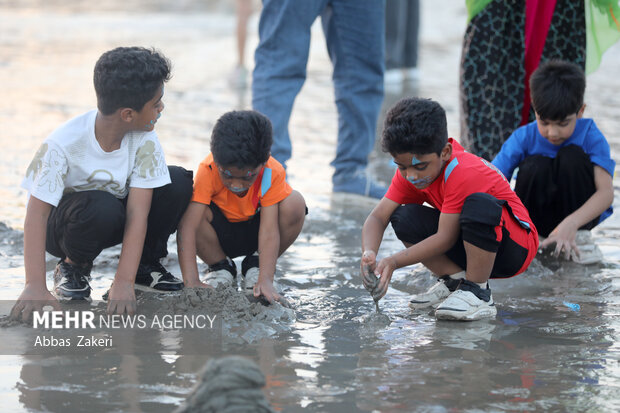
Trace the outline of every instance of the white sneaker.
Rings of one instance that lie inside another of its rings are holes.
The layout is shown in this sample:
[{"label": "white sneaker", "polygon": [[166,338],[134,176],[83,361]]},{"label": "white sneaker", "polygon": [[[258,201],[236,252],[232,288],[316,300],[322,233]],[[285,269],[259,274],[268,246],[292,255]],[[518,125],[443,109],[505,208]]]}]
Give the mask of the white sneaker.
[{"label": "white sneaker", "polygon": [[384,83],[388,85],[399,85],[403,83],[404,79],[403,72],[400,68],[395,68],[397,69],[390,69],[385,71],[384,74]]},{"label": "white sneaker", "polygon": [[228,256],[224,260],[209,266],[209,271],[206,275],[204,282],[212,287],[216,288],[220,285],[230,286],[234,285],[237,272],[235,264]]},{"label": "white sneaker", "polygon": [[409,302],[409,307],[412,309],[421,309],[433,306],[438,304],[444,300],[450,295],[450,291],[443,280],[437,280],[437,282],[429,289],[425,292],[417,295],[412,296]]},{"label": "white sneaker", "polygon": [[253,294],[253,289],[255,284],[257,283],[259,275],[259,268],[257,267],[252,267],[247,270],[245,275],[244,278],[244,288],[246,293],[249,294]]},{"label": "white sneaker", "polygon": [[459,289],[455,291],[438,306],[435,313],[436,318],[442,320],[450,320],[471,321],[489,318],[493,318],[497,315],[497,310],[495,306],[489,289],[489,301],[485,301],[479,298],[471,291],[463,289]]},{"label": "white sneaker", "polygon": [[219,269],[221,270],[212,271],[208,272],[204,280],[205,283],[215,288],[216,288],[220,285],[228,286],[232,286],[234,282],[234,277],[231,272],[225,269]]},{"label": "white sneaker", "polygon": [[438,279],[436,284],[426,291],[426,292],[412,296],[409,302],[409,307],[412,309],[422,309],[437,305],[447,298],[458,286],[460,282],[460,278],[464,278],[465,273],[464,271],[454,275],[452,279],[448,276],[444,276]]},{"label": "white sneaker", "polygon": [[578,257],[575,251],[571,251],[571,260],[579,264],[588,265],[598,263],[602,261],[604,257],[599,247],[595,244],[588,245],[578,245],[579,253]]},{"label": "white sneaker", "polygon": [[586,265],[598,263],[603,260],[603,255],[600,249],[592,239],[591,231],[587,230],[579,230],[577,232],[575,241],[580,252],[579,256],[573,251],[571,251],[571,260],[579,264]]},{"label": "white sneaker", "polygon": [[590,230],[578,230],[576,234],[575,241],[575,242],[578,246],[592,244],[593,242],[591,232]]}]

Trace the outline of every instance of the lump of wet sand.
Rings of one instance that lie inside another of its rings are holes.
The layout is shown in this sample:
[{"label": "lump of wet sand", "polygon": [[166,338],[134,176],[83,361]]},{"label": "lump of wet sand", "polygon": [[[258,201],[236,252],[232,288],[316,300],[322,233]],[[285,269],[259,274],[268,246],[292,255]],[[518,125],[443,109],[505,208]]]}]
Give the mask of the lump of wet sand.
[{"label": "lump of wet sand", "polygon": [[[224,325],[224,333],[230,338],[239,337],[249,343],[272,335],[279,331],[287,330],[295,319],[295,311],[276,303],[266,306],[258,302],[250,301],[245,294],[231,287],[220,286],[216,289],[206,288],[186,288],[178,292],[156,293],[136,291],[136,296],[138,304],[138,312],[149,317],[156,315],[160,317],[165,315],[180,314],[189,316],[202,314],[217,315]],[[21,324],[21,322],[12,320],[8,317],[0,317],[0,327],[13,327]],[[100,303],[95,307],[88,307],[98,315],[104,315],[106,310],[106,303]]]},{"label": "lump of wet sand", "polygon": [[156,293],[143,293],[137,294],[138,307],[143,312],[154,314],[176,314],[209,313],[220,314],[223,321],[251,321],[255,320],[276,321],[291,321],[294,317],[294,311],[276,303],[266,306],[258,302],[251,302],[245,294],[231,287],[219,286],[215,289],[207,288],[187,288],[175,293],[160,294]]},{"label": "lump of wet sand", "polygon": [[198,381],[184,403],[174,413],[188,413],[192,412],[207,413],[215,412],[222,413],[274,413],[261,389],[265,384],[265,377],[257,365],[251,360],[236,356],[228,356],[218,359],[213,359],[209,361],[198,375]]},{"label": "lump of wet sand", "polygon": [[278,332],[290,330],[292,323],[296,319],[294,310],[283,306],[277,302],[267,306],[253,300],[249,300],[245,293],[231,287],[219,286],[215,289],[208,288],[186,288],[178,292],[165,294],[143,293],[137,295],[138,307],[141,313],[160,315],[171,314],[206,314],[217,315],[223,323],[223,333],[226,340],[238,341],[242,340],[249,343],[272,336]]}]

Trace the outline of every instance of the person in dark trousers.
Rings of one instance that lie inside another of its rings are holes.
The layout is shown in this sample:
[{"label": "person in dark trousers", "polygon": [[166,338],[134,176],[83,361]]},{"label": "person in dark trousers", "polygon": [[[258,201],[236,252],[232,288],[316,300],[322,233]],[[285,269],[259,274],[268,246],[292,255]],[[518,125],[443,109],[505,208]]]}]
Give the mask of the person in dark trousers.
[{"label": "person in dark trousers", "polygon": [[405,81],[413,82],[418,80],[419,76],[419,72],[417,67],[418,61],[418,42],[420,13],[420,4],[419,0],[386,0],[386,10],[385,15],[386,23],[385,46],[385,71],[384,80],[386,85],[397,85],[401,84]]},{"label": "person in dark trousers", "polygon": [[60,258],[54,273],[54,295],[61,300],[89,300],[91,292],[89,281],[93,262],[103,249],[123,243],[116,274],[109,292],[108,312],[134,314],[136,305],[134,286],[163,292],[183,289],[183,283],[167,271],[158,261],[167,254],[167,239],[174,231],[190,199],[192,190],[192,173],[179,167],[168,167],[154,127],[163,110],[164,83],[170,78],[170,61],[159,52],[141,47],[119,47],[103,54],[94,67],[94,82],[98,108],[73,118],[58,128],[45,140],[28,168],[22,185],[29,193],[24,229],[24,255],[26,284],[13,310],[13,316],[27,318],[30,312],[48,302],[54,304],[55,300],[46,287],[45,251]]},{"label": "person in dark trousers", "polygon": [[[307,210],[303,196],[286,182],[286,172],[280,163],[269,154],[272,141],[272,127],[267,117],[255,111],[232,111],[221,116],[214,127],[211,140],[211,152],[201,163],[197,171],[192,200],[179,225],[177,236],[178,255],[184,281],[187,287],[201,287],[236,286],[237,269],[231,258],[244,256],[241,267],[244,287],[248,294],[271,302],[281,300],[274,284],[277,258],[291,246],[301,231]],[[196,256],[200,257],[210,268],[203,282],[199,278]]]},{"label": "person in dark trousers", "polygon": [[[389,111],[386,117],[382,140],[383,149],[391,154],[398,168],[386,195],[369,215],[362,228],[362,249],[361,270],[363,283],[377,301],[385,295],[394,270],[421,262],[438,277],[438,282],[426,292],[412,296],[409,306],[413,309],[436,307],[435,315],[438,319],[473,320],[495,317],[497,312],[488,283],[489,278],[505,278],[514,276],[526,270],[536,254],[539,239],[527,211],[502,174],[486,160],[465,151],[457,141],[448,137],[445,110],[437,103],[429,99],[406,98],[395,104]],[[377,256],[384,231],[389,223],[407,248],[377,261]],[[374,282],[371,272],[379,277],[378,284]]]},{"label": "person in dark trousers", "polygon": [[[536,120],[515,130],[492,162],[510,181],[515,169],[519,168],[514,190],[528,209],[540,235],[548,238],[541,243],[542,248],[555,244],[555,255],[563,253],[566,258],[572,257],[577,262],[592,263],[603,259],[598,248],[577,238],[588,238],[589,231],[612,214],[614,162],[611,158],[609,144],[592,119],[582,118],[585,110],[584,97],[586,82],[583,70],[577,65],[564,61],[550,61],[541,65],[530,77],[530,88]],[[578,237],[578,230],[587,231],[583,236]]]}]

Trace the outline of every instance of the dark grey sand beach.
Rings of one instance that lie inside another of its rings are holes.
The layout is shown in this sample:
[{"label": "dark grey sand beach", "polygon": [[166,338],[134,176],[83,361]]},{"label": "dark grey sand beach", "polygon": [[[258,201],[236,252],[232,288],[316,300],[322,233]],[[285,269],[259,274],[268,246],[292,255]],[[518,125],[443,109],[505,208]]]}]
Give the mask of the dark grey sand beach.
[{"label": "dark grey sand beach", "polygon": [[[163,297],[140,296],[140,303],[154,312],[218,313],[218,340],[188,343],[182,336],[163,332],[123,352],[113,348],[90,352],[20,356],[18,345],[28,337],[25,326],[0,327],[0,409],[4,412],[172,412],[185,401],[208,361],[231,355],[245,356],[257,364],[265,378],[264,395],[275,411],[345,412],[620,411],[620,216],[618,212],[592,232],[605,257],[604,263],[588,266],[550,259],[537,259],[526,273],[508,280],[490,282],[499,311],[496,320],[461,323],[436,321],[431,311],[413,312],[407,305],[409,295],[432,286],[430,274],[419,266],[397,270],[390,290],[379,306],[391,322],[376,322],[373,302],[359,279],[360,229],[375,202],[369,199],[331,194],[331,161],[335,152],[337,117],[332,95],[331,68],[319,24],[314,27],[308,79],[296,103],[290,127],[295,150],[289,165],[289,182],[304,195],[310,211],[299,239],[278,262],[277,278],[293,309],[263,306],[234,291],[190,291]],[[0,105],[0,198],[0,298],[5,307],[20,294],[24,282],[23,233],[26,193],[19,187],[27,166],[42,140],[59,124],[96,106],[91,70],[102,52],[120,45],[154,46],[174,62],[173,77],[165,88],[165,109],[156,127],[168,162],[194,170],[208,152],[210,132],[216,119],[227,110],[250,107],[250,92],[230,89],[226,80],[235,63],[233,1],[122,1],[0,0],[0,76],[4,88]],[[458,75],[461,42],[466,20],[464,0],[423,1],[419,83],[396,90],[387,88],[384,107],[407,95],[431,97],[446,107],[450,136],[459,136]],[[610,142],[614,159],[620,161],[620,96],[620,47],[619,43],[605,54],[600,69],[588,77],[586,116],[593,117]],[[120,248],[112,248],[97,259],[93,271],[93,310],[102,311],[101,299],[113,277]],[[372,169],[379,179],[388,182],[393,172],[389,157],[377,151],[372,156]],[[166,266],[179,276],[175,240],[171,236]],[[388,230],[380,255],[402,248],[392,231]],[[248,62],[256,42],[257,13],[250,22]],[[620,178],[614,177],[616,212],[620,206]],[[48,287],[57,260],[48,255]]]}]

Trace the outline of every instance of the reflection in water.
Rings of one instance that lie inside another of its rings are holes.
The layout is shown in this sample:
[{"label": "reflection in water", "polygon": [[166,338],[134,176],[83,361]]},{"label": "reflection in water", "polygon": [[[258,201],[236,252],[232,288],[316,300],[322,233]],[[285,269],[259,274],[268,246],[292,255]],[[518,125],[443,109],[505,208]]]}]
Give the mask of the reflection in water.
[{"label": "reflection in water", "polygon": [[[172,411],[188,394],[201,367],[212,358],[236,354],[254,359],[267,379],[264,391],[274,409],[288,412],[303,411],[616,411],[620,410],[620,215],[614,215],[593,233],[606,258],[604,265],[584,267],[555,262],[537,263],[531,272],[513,279],[491,282],[499,310],[497,320],[466,323],[436,322],[431,311],[412,312],[407,305],[409,294],[429,287],[432,279],[419,267],[398,270],[380,309],[391,319],[391,325],[369,327],[362,322],[375,308],[359,278],[360,228],[375,202],[354,197],[331,195],[329,162],[334,158],[337,123],[328,57],[321,40],[313,43],[307,81],[290,122],[295,151],[289,165],[289,180],[306,198],[310,212],[300,238],[279,261],[277,277],[296,309],[296,319],[260,341],[225,340],[219,349],[207,349],[172,334],[161,334],[157,340],[140,342],[145,354],[114,355],[105,353],[80,357],[0,356],[0,391],[4,411]],[[5,79],[0,107],[0,142],[6,153],[0,164],[0,217],[0,299],[15,299],[23,285],[23,225],[25,194],[18,187],[27,166],[44,137],[60,123],[95,106],[91,69],[100,53],[118,45],[153,45],[174,60],[173,78],[167,86],[163,116],[157,128],[168,162],[194,170],[209,150],[209,135],[214,122],[225,110],[250,107],[249,90],[230,91],[225,77],[235,65],[232,4],[224,0],[102,2],[25,0],[18,2],[0,1],[0,76]],[[401,96],[432,96],[446,108],[450,135],[458,136],[458,63],[466,16],[462,0],[424,3],[422,16],[420,82],[397,91],[387,90],[383,112]],[[588,112],[611,140],[612,156],[620,151],[618,106],[620,50],[617,46],[606,55],[600,69],[588,78]],[[119,249],[109,249],[96,261],[92,285],[97,299],[106,291],[113,277]],[[377,150],[372,154],[372,171],[387,182],[394,173],[389,156]],[[389,228],[379,255],[402,248]],[[193,355],[154,354],[158,350],[171,350],[194,345]],[[178,275],[174,240],[170,240],[168,267]],[[48,270],[53,270],[56,260],[48,256]],[[564,302],[580,305],[576,312]],[[250,46],[256,45],[256,35],[249,38]],[[256,33],[256,19],[249,26]]]}]

